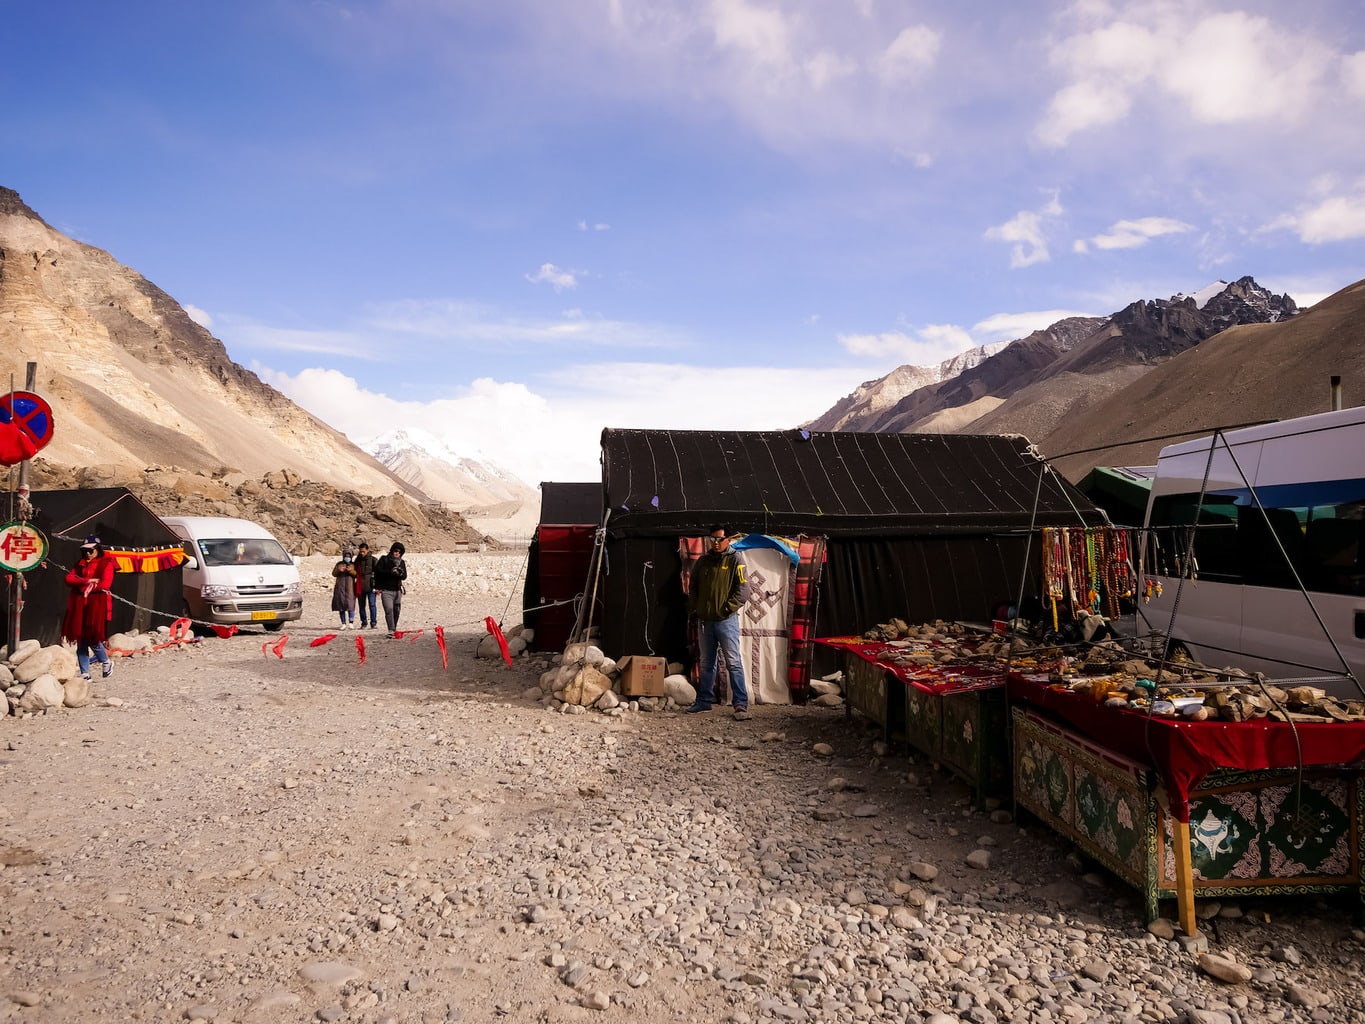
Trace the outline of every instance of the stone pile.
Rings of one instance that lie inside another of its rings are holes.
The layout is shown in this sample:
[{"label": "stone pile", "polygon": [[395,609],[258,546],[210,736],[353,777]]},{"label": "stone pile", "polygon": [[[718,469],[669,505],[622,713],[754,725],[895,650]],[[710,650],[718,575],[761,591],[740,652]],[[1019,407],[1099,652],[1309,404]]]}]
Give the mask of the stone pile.
[{"label": "stone pile", "polygon": [[20,642],[12,653],[5,647],[0,649],[0,686],[6,702],[3,712],[19,715],[42,712],[59,707],[80,708],[90,703],[89,682],[82,677],[74,650],[58,645],[42,647],[37,640],[25,640]]},{"label": "stone pile", "polygon": [[[278,470],[255,480],[225,466],[209,477],[172,467],[153,466],[134,473],[109,464],[76,468],[60,466],[38,458],[31,461],[30,484],[36,490],[125,486],[158,515],[219,516],[249,519],[268,528],[293,555],[338,555],[344,545],[353,547],[361,539],[367,540],[376,555],[382,554],[393,540],[401,540],[409,554],[426,551],[447,551],[470,546],[498,547],[498,542],[478,532],[456,513],[439,504],[421,504],[399,493],[375,497],[304,479],[291,470]],[[41,508],[41,496],[35,496],[35,505]]]},{"label": "stone pile", "polygon": [[[37,639],[21,640],[11,655],[7,647],[0,647],[0,690],[6,702],[0,708],[0,715],[9,714],[20,716],[45,713],[56,708],[80,708],[99,703],[122,704],[117,698],[97,699],[91,696],[90,682],[82,677],[74,649],[66,644],[42,647]],[[151,634],[112,634],[106,642],[106,648],[117,663],[117,653],[146,653],[169,638],[169,627],[163,626]],[[98,663],[92,663],[92,673],[101,672]]]},{"label": "stone pile", "polygon": [[684,673],[684,666],[675,662],[668,664],[664,681],[664,694],[660,696],[631,696],[621,692],[621,672],[615,660],[608,657],[595,644],[570,643],[563,653],[555,657],[555,664],[542,673],[539,679],[540,698],[552,709],[571,714],[592,708],[614,717],[630,711],[652,711],[689,706],[696,698],[695,690]]}]

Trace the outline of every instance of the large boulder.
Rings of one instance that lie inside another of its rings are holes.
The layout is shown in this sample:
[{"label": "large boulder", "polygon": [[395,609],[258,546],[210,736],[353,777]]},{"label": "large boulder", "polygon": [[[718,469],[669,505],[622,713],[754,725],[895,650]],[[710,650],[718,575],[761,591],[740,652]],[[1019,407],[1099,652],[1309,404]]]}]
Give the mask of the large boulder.
[{"label": "large boulder", "polygon": [[90,704],[90,683],[79,675],[64,682],[63,687],[63,704],[69,708],[79,708]]},{"label": "large boulder", "polygon": [[684,674],[674,674],[665,677],[663,683],[665,694],[680,706],[687,707],[693,704],[696,700],[696,690]]},{"label": "large boulder", "polygon": [[24,659],[14,671],[15,680],[22,683],[31,683],[42,675],[49,674],[61,680],[80,675],[78,662],[74,651],[62,646],[54,645],[40,649]]},{"label": "large boulder", "polygon": [[578,663],[593,666],[600,666],[606,657],[600,648],[590,644],[580,643],[574,643],[566,647],[563,656],[564,663]]},{"label": "large boulder", "polygon": [[611,680],[591,666],[584,666],[575,672],[570,680],[561,692],[556,692],[555,696],[567,704],[574,704],[586,707],[595,703],[611,686]]},{"label": "large boulder", "polygon": [[409,527],[424,527],[428,525],[428,521],[417,505],[400,494],[394,493],[377,499],[370,511],[373,517],[383,522]]},{"label": "large boulder", "polygon": [[6,650],[8,663],[13,667],[17,667],[26,659],[40,650],[42,645],[37,639],[20,640],[11,653]]},{"label": "large boulder", "polygon": [[65,691],[57,678],[49,674],[37,676],[29,686],[27,691],[19,702],[20,710],[34,712],[61,707],[65,699]]}]

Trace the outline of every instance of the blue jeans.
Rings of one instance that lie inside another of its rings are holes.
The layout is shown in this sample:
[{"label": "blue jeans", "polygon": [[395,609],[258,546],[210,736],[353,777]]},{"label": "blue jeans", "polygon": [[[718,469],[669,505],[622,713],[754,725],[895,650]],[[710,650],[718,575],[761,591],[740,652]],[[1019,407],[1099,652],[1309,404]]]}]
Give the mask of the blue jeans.
[{"label": "blue jeans", "polygon": [[740,651],[740,625],[738,612],[723,620],[715,621],[701,620],[700,625],[701,669],[696,703],[709,707],[714,703],[718,653],[723,652],[730,680],[732,704],[736,708],[747,708],[749,702],[746,681]]},{"label": "blue jeans", "polygon": [[[362,625],[378,626],[377,612],[377,591],[372,590],[358,596],[358,603]],[[368,619],[365,613],[368,604]]]},{"label": "blue jeans", "polygon": [[92,645],[81,643],[77,644],[76,648],[79,670],[82,676],[89,676],[92,651],[96,661],[102,665],[110,660],[103,643]]}]

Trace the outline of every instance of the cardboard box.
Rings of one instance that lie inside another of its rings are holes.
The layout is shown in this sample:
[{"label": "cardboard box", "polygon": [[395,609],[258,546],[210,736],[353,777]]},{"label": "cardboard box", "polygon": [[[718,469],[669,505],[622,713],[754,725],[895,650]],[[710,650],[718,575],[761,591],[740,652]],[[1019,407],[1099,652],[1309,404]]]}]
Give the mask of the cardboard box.
[{"label": "cardboard box", "polygon": [[637,656],[626,656],[618,661],[619,677],[619,690],[622,695],[631,697],[646,696],[656,697],[664,695],[664,680],[666,672],[666,659],[659,657]]}]

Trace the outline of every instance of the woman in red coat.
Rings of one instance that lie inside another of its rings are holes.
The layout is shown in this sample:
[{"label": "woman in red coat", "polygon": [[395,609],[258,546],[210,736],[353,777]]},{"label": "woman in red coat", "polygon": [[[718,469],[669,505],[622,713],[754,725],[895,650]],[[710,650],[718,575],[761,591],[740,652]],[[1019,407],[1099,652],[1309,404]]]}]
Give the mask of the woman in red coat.
[{"label": "woman in red coat", "polygon": [[65,577],[70,590],[62,630],[63,638],[75,644],[79,667],[83,678],[89,681],[91,651],[102,667],[102,677],[109,677],[114,667],[104,646],[112,607],[110,594],[115,570],[115,559],[106,555],[98,537],[90,536],[82,547],[80,559]]}]

